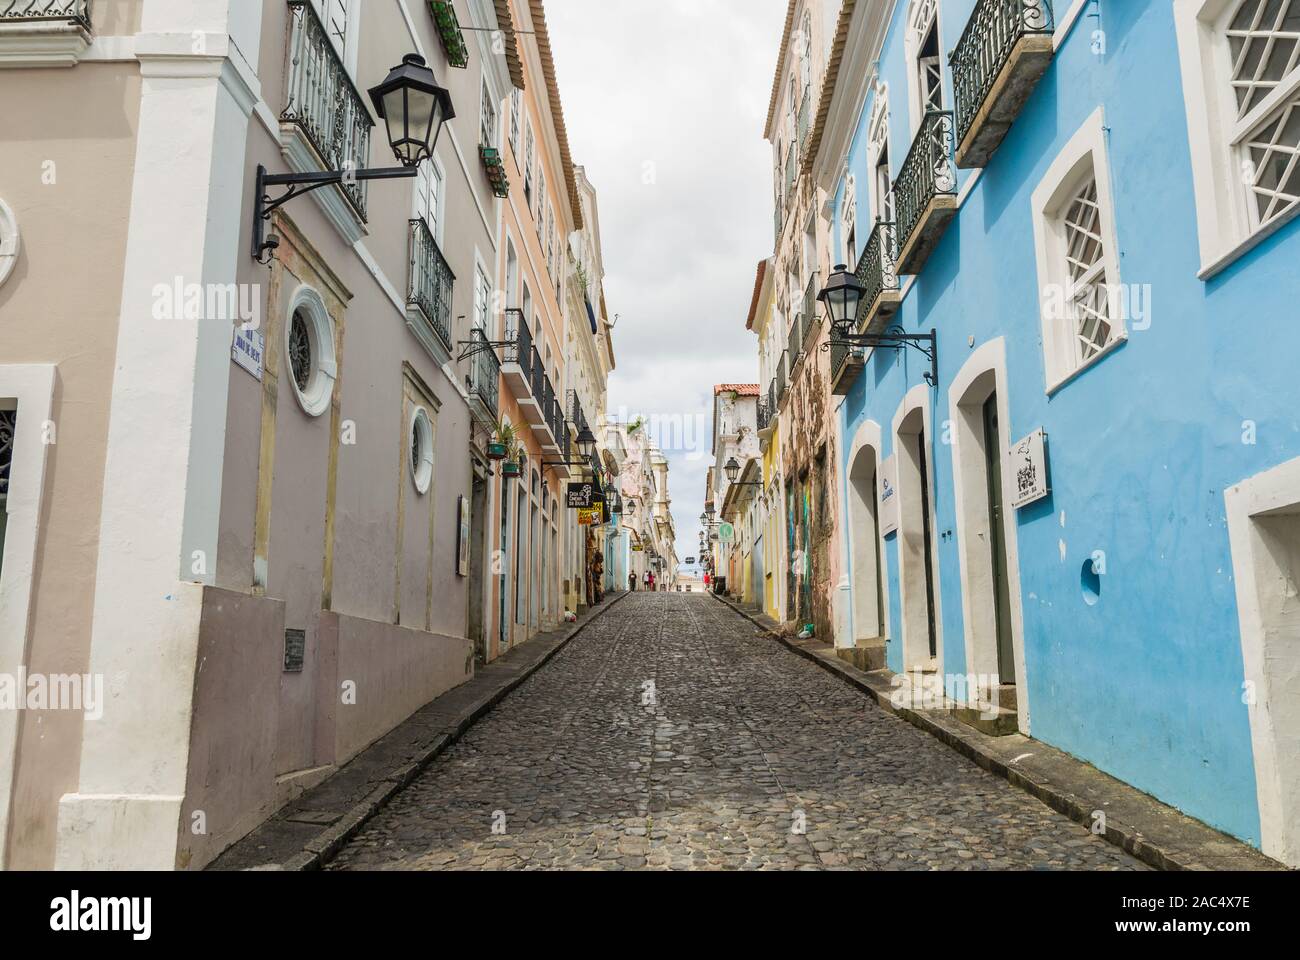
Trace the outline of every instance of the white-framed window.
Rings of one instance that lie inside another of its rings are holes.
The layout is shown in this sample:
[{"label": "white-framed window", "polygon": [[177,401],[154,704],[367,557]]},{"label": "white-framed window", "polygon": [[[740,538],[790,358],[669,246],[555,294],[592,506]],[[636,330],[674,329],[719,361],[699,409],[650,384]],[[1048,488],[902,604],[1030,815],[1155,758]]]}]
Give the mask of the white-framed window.
[{"label": "white-framed window", "polygon": [[329,408],[337,375],[334,323],[319,292],[307,285],[300,285],[293,294],[284,327],[282,379],[287,379],[300,406],[309,416],[318,417]]},{"label": "white-framed window", "polygon": [[856,267],[858,259],[858,246],[856,226],[857,222],[857,183],[855,174],[849,173],[845,179],[844,198],[842,207],[841,226],[844,256],[843,262],[852,270]]},{"label": "white-framed window", "polygon": [[512,88],[510,95],[510,131],[509,135],[511,147],[517,166],[519,162],[520,138],[520,120],[522,105],[522,92],[516,88]]},{"label": "white-framed window", "polygon": [[938,12],[938,0],[912,0],[908,21],[906,48],[909,65],[913,129],[918,129],[926,113],[944,110],[942,59]]},{"label": "white-framed window", "polygon": [[492,285],[487,272],[481,260],[476,257],[474,297],[474,314],[473,321],[475,328],[486,332],[488,328],[488,323],[491,298]]},{"label": "white-framed window", "polygon": [[1126,339],[1113,202],[1105,142],[1103,111],[1099,107],[1061,152],[1031,196],[1040,296],[1047,389],[1050,393]]},{"label": "white-framed window", "polygon": [[415,181],[414,216],[424,219],[435,241],[441,249],[443,241],[442,233],[443,213],[445,206],[445,173],[439,161],[434,157],[418,165]]},{"label": "white-framed window", "polygon": [[533,192],[533,174],[535,147],[535,139],[531,124],[525,121],[524,189],[526,202],[531,211]]},{"label": "white-framed window", "polygon": [[889,131],[890,113],[887,87],[881,85],[877,87],[868,129],[868,162],[871,173],[871,203],[874,220],[889,223],[894,221],[894,210],[889,149]]},{"label": "white-framed window", "polygon": [[481,90],[480,145],[486,147],[495,148],[497,144],[497,112],[496,99],[484,77]]},{"label": "white-framed window", "polygon": [[424,406],[417,406],[412,409],[408,423],[408,466],[411,478],[418,494],[423,496],[429,491],[433,475],[434,443],[433,422]]},{"label": "white-framed window", "polygon": [[539,240],[544,236],[544,211],[547,200],[546,191],[546,178],[544,170],[539,157],[538,178],[538,188],[534,213],[536,227],[538,232]]},{"label": "white-framed window", "polygon": [[361,0],[313,0],[314,5],[329,38],[347,69],[355,78],[358,50],[356,25],[359,21],[356,8]]},{"label": "white-framed window", "polygon": [[1210,275],[1300,213],[1300,0],[1174,0],[1174,13],[1179,45],[1195,188],[1203,278]]},{"label": "white-framed window", "polygon": [[555,248],[554,235],[555,221],[553,207],[548,200],[546,204],[546,215],[543,233],[546,245],[546,259],[548,270],[553,278],[557,275],[555,260]]}]

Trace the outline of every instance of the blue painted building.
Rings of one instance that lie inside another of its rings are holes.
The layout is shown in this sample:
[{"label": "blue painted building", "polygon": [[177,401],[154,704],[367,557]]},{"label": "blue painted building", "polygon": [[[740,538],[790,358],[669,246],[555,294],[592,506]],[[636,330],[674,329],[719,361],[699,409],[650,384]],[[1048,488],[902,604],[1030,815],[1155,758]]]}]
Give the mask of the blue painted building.
[{"label": "blue painted building", "polygon": [[942,684],[951,699],[973,702],[971,676],[991,677],[1017,728],[1295,866],[1300,860],[1300,257],[1300,0],[849,0],[840,11],[809,160],[814,181],[829,194],[833,261],[847,263],[867,289],[855,333],[935,334],[937,384],[929,384],[928,343],[831,349],[846,588],[840,618],[855,645],[885,639],[888,668]]}]

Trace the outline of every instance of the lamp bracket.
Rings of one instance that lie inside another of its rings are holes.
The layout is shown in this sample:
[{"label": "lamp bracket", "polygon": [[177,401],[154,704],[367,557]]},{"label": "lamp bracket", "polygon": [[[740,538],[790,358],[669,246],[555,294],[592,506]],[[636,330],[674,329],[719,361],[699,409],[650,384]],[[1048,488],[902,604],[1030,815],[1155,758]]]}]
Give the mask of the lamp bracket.
[{"label": "lamp bracket", "polygon": [[[254,201],[252,257],[260,263],[268,263],[278,244],[278,240],[266,238],[265,229],[273,211],[297,196],[314,191],[324,186],[346,182],[391,179],[414,178],[417,174],[417,167],[374,168],[282,174],[269,174],[264,165],[258,165]],[[273,198],[267,192],[268,188],[277,186],[288,187],[279,197]]]},{"label": "lamp bracket", "polygon": [[462,362],[490,349],[503,348],[513,345],[513,341],[493,341],[483,339],[479,340],[458,341],[458,346],[465,348],[457,358],[457,363]]},{"label": "lamp bracket", "polygon": [[927,333],[907,333],[901,326],[894,324],[875,334],[850,334],[836,327],[829,339],[821,344],[821,350],[828,351],[835,346],[883,348],[899,351],[905,348],[914,349],[930,360],[931,369],[923,374],[923,379],[932,387],[936,387],[938,382],[937,349],[937,332],[933,329]]}]

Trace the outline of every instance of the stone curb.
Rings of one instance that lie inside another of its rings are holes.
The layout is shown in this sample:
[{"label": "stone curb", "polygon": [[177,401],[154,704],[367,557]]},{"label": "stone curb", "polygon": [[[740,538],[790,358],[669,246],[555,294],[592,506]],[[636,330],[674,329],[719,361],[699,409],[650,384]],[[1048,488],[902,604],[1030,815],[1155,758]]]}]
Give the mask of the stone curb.
[{"label": "stone curb", "polygon": [[307,871],[318,870],[331,860],[348,841],[399,792],[408,785],[433,761],[503,699],[551,660],[588,626],[599,619],[629,594],[625,590],[605,602],[590,617],[574,627],[547,652],[518,673],[508,678],[489,694],[449,720],[441,734],[416,757],[387,776],[362,800],[355,804],[337,821],[305,843],[302,851],[280,864],[279,869],[287,871]]},{"label": "stone curb", "polygon": [[[794,653],[814,663],[871,698],[881,709],[928,733],[989,772],[1004,779],[1075,822],[1091,829],[1099,799],[1089,800],[1057,784],[1047,774],[1025,767],[1013,767],[984,741],[995,740],[944,713],[920,711],[895,705],[891,699],[893,689],[884,670],[876,674],[866,673],[834,657],[825,656],[772,629],[768,624],[728,599],[710,592],[715,599],[746,619]],[[1246,844],[1201,823],[1078,760],[1037,741],[1021,737],[1040,751],[1048,750],[1097,778],[1104,778],[1115,793],[1129,792],[1137,805],[1151,805],[1151,817],[1173,822],[1164,829],[1182,829],[1191,834],[1185,850],[1147,838],[1140,829],[1108,813],[1103,838],[1157,870],[1287,870],[1283,865]]]}]

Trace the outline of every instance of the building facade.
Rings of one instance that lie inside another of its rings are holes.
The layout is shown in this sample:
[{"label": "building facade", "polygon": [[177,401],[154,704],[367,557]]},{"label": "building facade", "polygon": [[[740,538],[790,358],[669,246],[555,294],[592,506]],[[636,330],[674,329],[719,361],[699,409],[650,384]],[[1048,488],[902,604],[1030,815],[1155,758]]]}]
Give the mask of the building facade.
[{"label": "building facade", "polygon": [[842,564],[849,599],[835,641],[842,652],[943,692],[962,719],[996,705],[994,732],[1020,732],[1062,749],[1293,866],[1300,864],[1300,814],[1294,589],[1300,483],[1293,325],[1300,202],[1300,4],[1241,0],[1003,3],[998,0],[845,1],[831,30],[831,58],[808,148],[812,178],[825,196],[831,249],[865,289],[851,332],[884,340],[836,340],[829,351],[838,515],[843,518]]},{"label": "building facade", "polygon": [[[531,419],[508,376],[507,307],[516,302],[508,249],[537,306],[544,372],[561,390],[566,379],[563,266],[550,268],[581,221],[540,0],[370,4],[352,0],[200,3],[154,0],[20,4],[0,21],[0,56],[7,96],[0,166],[0,487],[5,516],[0,577],[0,672],[74,676],[105,686],[98,710],[0,710],[0,864],[14,868],[87,867],[197,868],[430,700],[472,676],[476,659],[487,660],[561,617],[560,546],[542,536],[562,510],[558,472],[541,473],[548,438],[559,460],[574,424]],[[364,94],[409,54],[423,56],[456,110],[414,177],[330,184],[274,209],[264,229],[274,248],[251,249],[259,164],[272,174],[398,165]],[[513,180],[510,103],[524,101],[535,140],[538,214],[517,204],[528,179]],[[513,481],[492,454],[499,420],[515,423],[528,473]],[[501,578],[526,548],[528,577]],[[521,595],[527,617],[502,631],[502,609],[515,617]]]}]

